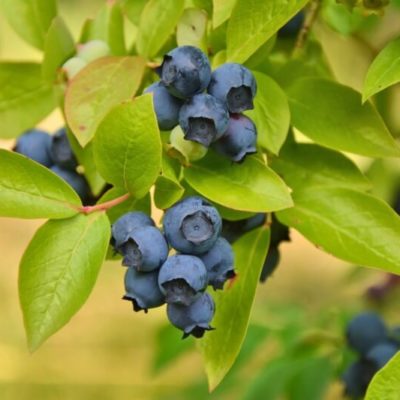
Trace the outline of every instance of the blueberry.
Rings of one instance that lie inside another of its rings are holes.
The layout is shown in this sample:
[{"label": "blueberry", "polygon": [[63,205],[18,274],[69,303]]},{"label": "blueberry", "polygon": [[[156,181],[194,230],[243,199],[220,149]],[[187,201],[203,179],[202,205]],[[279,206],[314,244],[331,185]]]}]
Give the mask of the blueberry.
[{"label": "blueberry", "polygon": [[90,190],[87,182],[83,176],[78,174],[77,172],[62,168],[57,165],[53,165],[50,169],[61,178],[71,186],[76,192],[82,200],[86,200],[90,193]]},{"label": "blueberry", "polygon": [[212,298],[208,293],[204,293],[194,302],[191,305],[187,306],[176,304],[167,304],[167,313],[169,321],[176,327],[184,332],[183,339],[190,335],[200,339],[204,334],[206,330],[210,330],[214,329],[209,325],[215,313],[215,304]]},{"label": "blueberry", "polygon": [[179,123],[185,135],[185,139],[197,142],[207,147],[213,142],[220,138],[225,132],[228,126],[229,118],[229,114],[224,104],[213,96],[206,94],[199,94],[186,101],[182,107],[179,114]]},{"label": "blueberry", "polygon": [[167,303],[175,303],[182,304],[187,306],[197,299],[205,289],[208,283],[207,270],[201,259],[197,257],[189,255],[178,255],[170,256],[162,266],[159,273],[159,285],[160,289],[165,295]]},{"label": "blueberry", "polygon": [[198,255],[209,251],[216,241],[221,231],[222,220],[218,212],[209,202],[202,198],[197,196],[192,196],[184,199],[177,203],[165,212],[163,221],[164,231],[169,244],[175,249],[181,253]]},{"label": "blueberry", "polygon": [[138,211],[132,211],[134,212],[129,212],[120,217],[118,220],[116,220],[112,226],[112,243],[116,251],[118,252],[121,245],[126,241],[129,234],[136,229],[138,229],[147,226],[155,226],[154,222],[149,216],[142,212]]},{"label": "blueberry", "polygon": [[120,247],[120,251],[123,256],[123,266],[132,267],[139,271],[146,272],[152,271],[159,268],[164,263],[168,256],[168,246],[164,236],[156,227],[150,226],[145,226],[131,231],[127,236],[124,243]]},{"label": "blueberry", "polygon": [[101,40],[91,40],[91,41],[78,45],[78,51],[77,56],[81,59],[88,63],[100,58],[110,55],[110,49],[107,43]]},{"label": "blueberry", "polygon": [[149,308],[159,307],[165,303],[164,296],[160,290],[158,284],[158,271],[148,272],[147,273],[139,272],[132,268],[128,268],[125,274],[125,289],[126,293],[123,298],[124,300],[128,300],[132,302],[134,311],[144,310],[146,313]]},{"label": "blueberry", "polygon": [[285,38],[296,37],[299,32],[303,24],[305,17],[304,12],[300,11],[281,28],[279,29],[278,33],[278,37]]},{"label": "blueberry", "polygon": [[208,149],[204,146],[202,144],[187,140],[184,139],[184,134],[181,127],[178,125],[171,131],[170,138],[170,142],[171,146],[184,156],[187,160],[191,161],[195,161],[199,160],[204,157],[207,153]]},{"label": "blueberry", "polygon": [[28,131],[21,136],[19,138],[14,149],[17,152],[49,168],[53,163],[50,155],[51,137],[49,134],[40,130],[34,129]]},{"label": "blueberry", "polygon": [[199,256],[208,270],[208,282],[215,290],[219,289],[223,289],[224,284],[227,280],[235,277],[234,266],[234,254],[231,246],[227,240],[221,237],[217,239],[217,240],[214,246],[206,253],[200,256]]},{"label": "blueberry", "polygon": [[399,350],[399,346],[393,343],[389,342],[384,342],[376,345],[369,350],[365,358],[375,366],[378,370],[384,367],[389,361]]},{"label": "blueberry", "polygon": [[274,272],[276,269],[279,263],[280,259],[280,253],[278,248],[274,246],[273,246],[269,248],[263,267],[260,277],[260,282],[264,283]]},{"label": "blueberry", "polygon": [[285,225],[281,224],[276,218],[274,214],[272,214],[271,232],[270,245],[272,246],[276,246],[280,245],[281,242],[286,241],[290,241],[290,235],[289,228]]},{"label": "blueberry", "polygon": [[144,93],[153,93],[153,99],[154,107],[159,127],[162,130],[170,130],[178,125],[179,116],[179,112],[183,102],[170,94],[162,82],[157,82],[152,84],[152,85],[145,89]]},{"label": "blueberry", "polygon": [[362,355],[366,355],[374,346],[385,341],[388,336],[388,332],[384,323],[380,316],[372,312],[365,312],[356,316],[348,323],[346,335],[348,342],[351,347]]},{"label": "blueberry", "polygon": [[51,156],[55,164],[65,169],[75,170],[78,164],[75,156],[72,149],[68,138],[67,133],[65,128],[60,128],[53,136],[50,150]]},{"label": "blueberry", "polygon": [[396,325],[398,326],[393,327],[390,332],[390,337],[392,341],[396,344],[400,346],[400,325]]},{"label": "blueberry", "polygon": [[235,221],[223,220],[222,229],[222,236],[224,237],[231,243],[235,242],[237,239],[245,233],[257,228],[261,226],[265,223],[266,215],[265,213],[258,213],[253,216],[249,218]]},{"label": "blueberry", "polygon": [[364,396],[366,392],[368,386],[374,375],[376,371],[372,364],[365,360],[359,360],[350,365],[343,374],[342,377],[345,387],[345,394],[350,397],[358,399]]},{"label": "blueberry", "polygon": [[237,162],[243,161],[246,155],[256,153],[257,131],[256,126],[250,118],[240,114],[232,114],[229,120],[229,123],[226,131],[223,135],[214,145],[215,150],[221,154],[228,156],[232,161]]},{"label": "blueberry", "polygon": [[161,79],[171,94],[179,98],[186,99],[204,91],[207,87],[210,81],[211,73],[211,69],[209,61],[206,55],[198,48],[191,46],[182,46],[174,49],[165,55],[160,70]]},{"label": "blueberry", "polygon": [[255,96],[257,88],[256,81],[250,70],[240,64],[234,63],[225,63],[213,71],[208,89],[208,93],[226,103],[229,111],[232,113],[240,113],[246,110],[253,109],[253,100]]}]

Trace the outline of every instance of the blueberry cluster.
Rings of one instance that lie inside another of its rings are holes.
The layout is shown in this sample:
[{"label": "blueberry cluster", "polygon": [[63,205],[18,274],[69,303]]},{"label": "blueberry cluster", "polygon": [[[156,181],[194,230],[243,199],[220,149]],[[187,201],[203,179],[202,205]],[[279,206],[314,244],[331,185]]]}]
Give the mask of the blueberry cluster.
[{"label": "blueberry cluster", "polygon": [[[212,72],[208,58],[200,49],[192,46],[182,46],[174,49],[165,55],[161,66],[158,71],[161,79],[144,90],[145,93],[153,93],[154,105],[160,130],[170,130],[179,126],[183,132],[182,136],[185,140],[197,143],[206,149],[212,145],[216,151],[236,162],[242,161],[246,155],[256,152],[256,139],[257,133],[255,125],[251,119],[240,113],[253,108],[253,100],[257,90],[255,78],[249,69],[240,64],[234,63],[225,63]],[[171,144],[178,149],[184,147],[179,141],[180,136],[175,134],[170,137]],[[191,155],[185,154],[189,159]]]},{"label": "blueberry cluster", "polygon": [[345,387],[345,392],[347,396],[356,399],[363,397],[372,378],[400,349],[400,336],[399,327],[389,330],[380,316],[372,312],[366,312],[360,314],[355,317],[348,323],[346,335],[349,346],[358,354],[358,359],[347,368],[342,377]]},{"label": "blueberry cluster", "polygon": [[[278,266],[280,259],[279,245],[285,241],[290,241],[289,228],[278,221],[272,213],[270,227],[271,232],[269,249],[266,257],[260,277],[260,282],[264,282],[271,276]],[[223,220],[223,229],[222,234],[231,244],[238,239],[244,234],[265,224],[267,215],[264,213],[258,213],[252,217],[245,219],[234,221]]]},{"label": "blueberry cluster", "polygon": [[86,200],[90,193],[89,187],[84,177],[76,172],[78,164],[69,142],[65,128],[60,128],[54,135],[50,135],[46,132],[41,130],[35,129],[30,130],[20,136],[13,150],[39,163],[48,168],[68,183],[78,194],[82,200]]},{"label": "blueberry cluster", "polygon": [[[125,294],[123,299],[132,301],[134,311],[147,310],[167,303],[167,314],[170,322],[184,333],[184,337],[191,335],[198,338],[203,336],[204,332],[212,329],[210,323],[216,309],[212,298],[205,290],[209,284],[214,290],[223,289],[224,283],[235,276],[233,251],[228,241],[221,237],[222,221],[218,211],[206,200],[195,195],[182,200],[166,211],[163,220],[163,232],[156,227],[154,221],[143,212],[129,212],[118,219],[112,226],[112,244],[116,252],[123,256],[122,264],[128,267],[125,276]],[[170,247],[175,250],[175,254],[169,255]]]}]

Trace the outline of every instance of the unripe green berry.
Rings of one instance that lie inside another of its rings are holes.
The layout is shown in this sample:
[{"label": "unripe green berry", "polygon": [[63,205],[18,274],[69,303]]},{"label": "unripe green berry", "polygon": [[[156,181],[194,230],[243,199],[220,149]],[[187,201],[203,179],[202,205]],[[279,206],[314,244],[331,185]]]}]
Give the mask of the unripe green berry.
[{"label": "unripe green berry", "polygon": [[187,160],[194,161],[199,160],[205,156],[208,149],[204,146],[198,143],[184,139],[184,134],[180,126],[178,125],[171,131],[170,138],[170,142],[171,146],[180,152]]},{"label": "unripe green berry", "polygon": [[77,57],[73,57],[69,59],[63,64],[62,69],[64,71],[67,76],[68,80],[70,80],[82,70],[87,64],[87,62]]},{"label": "unripe green berry", "polygon": [[100,58],[110,55],[110,49],[107,43],[101,40],[93,40],[86,43],[79,45],[78,50],[77,56],[88,63]]}]

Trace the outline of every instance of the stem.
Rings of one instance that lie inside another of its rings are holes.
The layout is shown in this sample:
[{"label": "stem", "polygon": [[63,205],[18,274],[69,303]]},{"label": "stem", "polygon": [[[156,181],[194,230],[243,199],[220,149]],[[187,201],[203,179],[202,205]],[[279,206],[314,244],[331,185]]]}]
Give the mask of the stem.
[{"label": "stem", "polygon": [[160,67],[160,64],[156,62],[154,62],[148,61],[146,64],[146,66],[152,69],[156,69],[156,68]]},{"label": "stem", "polygon": [[309,36],[310,31],[316,20],[321,6],[321,0],[313,0],[310,6],[305,19],[302,27],[299,33],[293,50],[292,57],[296,57],[300,55]]},{"label": "stem", "polygon": [[125,201],[130,197],[130,193],[127,193],[123,195],[107,202],[106,202],[92,206],[85,206],[79,207],[79,211],[84,214],[89,214],[95,212],[101,211],[105,211],[124,202]]}]

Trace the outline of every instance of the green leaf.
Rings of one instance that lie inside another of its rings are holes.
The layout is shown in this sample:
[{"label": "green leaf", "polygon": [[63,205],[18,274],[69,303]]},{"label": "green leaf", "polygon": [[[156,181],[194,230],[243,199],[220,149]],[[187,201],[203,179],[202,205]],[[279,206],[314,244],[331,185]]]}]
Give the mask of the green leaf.
[{"label": "green leaf", "polygon": [[43,49],[45,42],[47,32],[53,19],[57,13],[57,5],[56,0],[1,0],[2,9],[10,24],[20,37],[33,46],[39,49]]},{"label": "green leaf", "polygon": [[243,63],[264,43],[270,38],[306,4],[310,0],[289,0],[285,1],[279,0],[237,0],[230,19],[228,23],[227,38],[227,49],[228,61]]},{"label": "green leaf", "polygon": [[154,373],[158,374],[164,370],[182,356],[194,348],[193,344],[193,340],[181,340],[182,334],[170,324],[162,326],[157,332],[156,337],[156,343],[152,368]]},{"label": "green leaf", "polygon": [[293,142],[286,143],[281,152],[279,157],[272,160],[271,166],[285,181],[294,190],[301,190],[305,184],[309,187],[314,186],[345,187],[357,190],[364,191],[371,189],[371,184],[354,163],[341,153],[313,144],[298,143]]},{"label": "green leaf", "polygon": [[164,155],[162,159],[162,174],[158,178],[155,185],[154,197],[154,201],[157,208],[162,209],[166,209],[170,207],[180,199],[183,195],[185,190],[180,183],[179,178],[180,169],[179,163],[175,160],[165,155]]},{"label": "green leaf", "polygon": [[144,8],[140,18],[139,31],[137,37],[137,49],[139,54],[148,58],[154,57],[166,42],[168,38],[175,28],[184,9],[184,0],[164,1],[166,0],[150,0]]},{"label": "green leaf", "polygon": [[125,100],[129,99],[134,96],[140,85],[145,69],[145,61],[139,57],[104,57],[91,63],[80,72],[70,83],[66,92],[65,105],[65,110],[67,121],[69,126],[81,145],[85,146],[93,137],[99,124],[106,114],[115,106]]},{"label": "green leaf", "polygon": [[79,143],[76,138],[67,127],[67,132],[68,138],[74,153],[78,161],[79,165],[83,167],[83,172],[89,184],[92,193],[95,196],[99,195],[103,189],[106,181],[102,178],[97,169],[94,161],[93,150],[93,142],[88,143],[85,147],[81,147]]},{"label": "green leaf", "polygon": [[47,83],[42,80],[41,68],[39,64],[29,63],[0,63],[0,138],[12,138],[35,126],[38,122],[45,118],[56,106],[56,102],[52,87]]},{"label": "green leaf", "polygon": [[124,21],[121,6],[117,3],[113,1],[108,1],[99,11],[94,20],[89,20],[86,24],[83,36],[80,38],[85,42],[97,39],[105,42],[109,45],[112,55],[119,56],[123,56],[127,54],[126,50],[124,34]]},{"label": "green leaf", "polygon": [[313,187],[309,188],[305,186],[303,191],[298,191],[293,194],[295,207],[277,213],[278,218],[281,222],[294,228],[321,249],[339,258],[352,263],[376,268],[400,274],[400,252],[398,244],[400,240],[400,217],[383,201],[370,195],[345,188],[333,188]]},{"label": "green leaf", "polygon": [[285,184],[277,174],[253,156],[247,157],[243,163],[239,164],[234,164],[226,158],[219,155],[210,150],[205,158],[185,169],[184,176],[186,180],[197,192],[215,202],[227,207],[237,210],[253,212],[267,212],[279,210],[292,206],[292,201],[288,189]]},{"label": "green leaf", "polygon": [[110,225],[108,219],[104,213],[94,213],[89,216],[79,215],[69,219],[47,221],[36,233],[25,252],[21,261],[19,276],[19,291],[20,299],[28,341],[29,349],[34,351],[49,337],[66,324],[85,302],[92,291],[105,256],[110,237]]},{"label": "green leaf", "polygon": [[254,72],[258,87],[257,91],[257,95],[254,100],[255,109],[246,113],[254,120],[256,125],[258,134],[258,142],[263,148],[268,150],[277,155],[286,138],[289,129],[290,121],[290,114],[288,102],[286,95],[274,80],[263,74],[258,72]]},{"label": "green leaf", "polygon": [[156,117],[153,107],[152,96],[148,94],[122,104],[111,110],[100,124],[94,139],[94,154],[95,162],[100,173],[106,181],[116,186],[124,188],[137,198],[143,197],[149,190],[156,180],[161,170],[161,155],[162,151],[160,135]]},{"label": "green leaf", "polygon": [[213,27],[214,29],[219,26],[221,25],[230,18],[232,12],[236,2],[236,0],[213,0]]},{"label": "green leaf", "polygon": [[378,55],[370,66],[365,79],[362,99],[364,103],[368,98],[394,84],[400,82],[400,38],[390,41]]},{"label": "green leaf", "polygon": [[77,214],[78,208],[81,204],[79,197],[68,184],[45,167],[19,154],[4,150],[0,150],[0,216],[23,218],[67,218]]},{"label": "green leaf", "polygon": [[217,292],[213,295],[216,305],[216,313],[212,323],[216,330],[206,335],[199,343],[204,360],[210,390],[215,389],[230,369],[239,353],[247,331],[251,311],[262,267],[268,250],[270,235],[270,231],[265,227],[261,227],[246,234],[234,244],[235,260],[235,266],[238,276],[232,287],[223,292]]},{"label": "green leaf", "polygon": [[400,386],[400,353],[397,353],[389,362],[385,367],[380,370],[374,377],[368,388],[365,400],[399,400]]},{"label": "green leaf", "polygon": [[[149,215],[151,214],[151,203],[150,194],[149,194],[140,199],[137,199],[132,196],[125,201],[121,203],[116,206],[112,207],[107,210],[107,215],[111,223],[113,223],[120,217],[126,213],[132,211],[141,211]],[[126,194],[126,190],[122,188],[113,187],[104,194],[98,202],[100,204],[113,200]]]},{"label": "green leaf", "polygon": [[42,74],[44,79],[50,81],[52,84],[56,79],[57,73],[62,64],[75,54],[76,50],[74,40],[70,32],[61,17],[56,17],[53,21],[48,31],[46,38],[44,49],[44,57],[42,65]]},{"label": "green leaf", "polygon": [[400,155],[400,147],[393,138],[375,108],[369,103],[361,105],[361,97],[359,93],[350,88],[331,81],[315,78],[308,78],[297,81],[288,90],[289,103],[291,112],[293,125],[303,133],[321,145],[332,148],[372,157],[391,157]]},{"label": "green leaf", "polygon": [[178,46],[189,45],[200,48],[205,52],[207,52],[207,44],[206,40],[207,26],[207,14],[205,11],[194,8],[190,8],[185,10],[180,19],[177,26],[176,38]]},{"label": "green leaf", "polygon": [[139,25],[140,18],[141,12],[142,14],[143,9],[147,2],[147,0],[124,0],[122,6],[125,13],[127,17],[135,26]]}]

